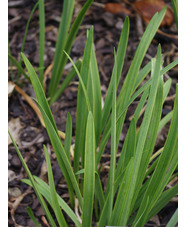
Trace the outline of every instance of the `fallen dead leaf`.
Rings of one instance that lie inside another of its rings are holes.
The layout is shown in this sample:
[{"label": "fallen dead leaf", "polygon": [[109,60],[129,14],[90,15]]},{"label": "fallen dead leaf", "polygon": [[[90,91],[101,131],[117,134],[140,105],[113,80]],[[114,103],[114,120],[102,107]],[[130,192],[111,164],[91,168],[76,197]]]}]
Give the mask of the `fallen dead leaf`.
[{"label": "fallen dead leaf", "polygon": [[10,182],[17,178],[17,177],[14,171],[10,170],[8,170],[8,182]]},{"label": "fallen dead leaf", "polygon": [[10,97],[15,87],[15,85],[10,82],[8,82],[8,97]]},{"label": "fallen dead leaf", "polygon": [[[18,145],[19,146],[21,145],[20,140],[20,131],[23,127],[21,125],[20,119],[18,118],[12,118],[8,123],[8,128],[13,137],[15,141]],[[8,144],[9,146],[12,142],[10,137],[8,134]]]},{"label": "fallen dead leaf", "polygon": [[105,10],[113,14],[122,13],[126,14],[127,15],[131,15],[131,11],[126,8],[126,7],[119,3],[106,3],[105,6]]},{"label": "fallen dead leaf", "polygon": [[[160,12],[166,5],[164,1],[162,0],[155,0],[151,1],[147,0],[142,0],[140,1],[136,1],[134,4],[134,6],[137,12],[139,12],[145,21],[148,23],[156,12]],[[167,26],[171,26],[173,22],[174,18],[173,13],[169,10],[171,9],[167,8],[165,16],[160,26],[162,27]]]}]

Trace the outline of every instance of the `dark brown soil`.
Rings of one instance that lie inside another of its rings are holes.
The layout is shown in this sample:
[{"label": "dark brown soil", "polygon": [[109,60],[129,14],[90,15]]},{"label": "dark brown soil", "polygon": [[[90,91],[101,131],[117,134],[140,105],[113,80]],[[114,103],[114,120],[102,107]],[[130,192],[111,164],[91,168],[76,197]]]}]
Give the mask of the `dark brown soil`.
[{"label": "dark brown soil", "polygon": [[[47,134],[33,110],[21,96],[15,90],[9,98],[9,111],[8,116],[10,121],[17,118],[20,120],[20,128],[19,132],[20,140],[20,149],[25,160],[32,174],[39,176],[46,180],[46,166],[43,151],[43,144],[46,144],[51,150],[51,157],[54,174],[54,178],[57,191],[67,202],[68,200],[67,189],[62,175],[59,168]],[[82,57],[86,39],[86,30],[92,25],[94,25],[94,40],[101,81],[103,98],[107,91],[112,71],[113,63],[113,55],[114,47],[117,48],[118,43],[123,21],[126,15],[120,13],[115,15],[105,11],[102,7],[92,5],[86,16],[75,41],[71,54],[72,58],[75,59]],[[27,177],[14,148],[12,144],[9,147],[8,165],[10,173],[16,176],[9,181],[9,213],[8,226],[34,226],[26,211],[26,207],[30,206],[38,219],[43,226],[46,226],[43,219],[44,213],[32,189],[19,180]],[[27,0],[21,1],[9,0],[9,43],[11,54],[17,59],[19,59],[21,47],[27,20],[36,0]],[[57,33],[62,6],[62,0],[45,0],[46,10],[46,36],[45,67],[47,68],[53,61],[55,44],[57,37]],[[73,135],[72,142],[74,142],[76,118],[77,83],[72,83],[64,92],[56,103],[53,104],[52,109],[57,126],[59,130],[65,131],[66,117],[69,111],[71,115],[73,124]],[[177,40],[157,34],[148,51],[143,62],[143,66],[153,57],[156,55],[157,43],[161,43],[165,66],[169,63],[177,58]],[[39,33],[38,10],[36,10],[30,24],[24,51],[32,64],[36,67],[38,66],[38,39]],[[139,29],[137,27],[137,13],[128,5],[134,16],[130,18],[130,34],[124,68],[122,74],[122,82],[130,65],[140,39]],[[177,207],[176,197],[175,200],[171,202],[151,221],[145,226],[165,226]],[[134,102],[129,109],[121,137],[121,144],[118,145],[120,150],[130,122],[130,117],[133,113],[137,104]],[[177,68],[175,68],[168,73],[173,81],[169,96],[175,94],[175,86],[177,82]],[[28,82],[21,77],[18,83],[27,94],[33,96],[33,91]],[[165,102],[162,115],[167,114],[172,108],[173,100]],[[164,28],[164,32],[171,34],[176,34],[176,28],[174,23],[171,27]],[[17,70],[9,71],[9,80],[16,82]],[[161,147],[161,145],[165,140],[167,133],[165,130],[157,143],[157,147]],[[75,15],[78,11],[86,1],[76,0]],[[123,2],[120,0],[110,1],[102,0],[98,2],[102,4],[109,2]],[[15,203],[21,196],[23,197],[18,207],[14,208]],[[106,163],[110,159],[104,158],[101,160]],[[104,184],[105,176],[108,174],[105,172],[102,179]],[[10,190],[17,191],[16,195],[12,194]],[[145,29],[145,25],[142,20],[143,30]],[[108,142],[107,147],[109,152],[110,145]],[[63,74],[67,74],[68,70],[67,68]],[[70,221],[68,226],[74,226]],[[122,83],[120,83],[119,90],[120,90]],[[75,82],[79,80],[75,78]]]}]

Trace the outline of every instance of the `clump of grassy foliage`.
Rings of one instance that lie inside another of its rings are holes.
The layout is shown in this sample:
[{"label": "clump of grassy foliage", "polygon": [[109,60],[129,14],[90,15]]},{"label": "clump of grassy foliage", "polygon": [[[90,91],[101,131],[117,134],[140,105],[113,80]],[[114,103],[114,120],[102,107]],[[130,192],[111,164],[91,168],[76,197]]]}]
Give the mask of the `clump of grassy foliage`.
[{"label": "clump of grassy foliage", "polygon": [[[166,9],[163,9],[160,13],[156,13],[148,25],[139,44],[118,97],[117,92],[125,57],[129,32],[129,21],[128,16],[124,22],[117,51],[114,55],[114,63],[112,75],[103,108],[101,104],[101,97],[100,80],[93,42],[93,26],[87,33],[87,39],[80,71],[69,56],[65,47],[64,56],[70,59],[79,78],[75,143],[73,164],[70,160],[71,132],[72,123],[70,113],[67,118],[65,142],[63,146],[53,117],[41,83],[34,69],[24,54],[21,55],[26,67],[37,98],[36,102],[42,114],[49,137],[57,158],[58,163],[68,186],[69,197],[71,204],[69,205],[57,194],[54,186],[53,175],[49,155],[44,145],[44,149],[48,171],[48,184],[39,178],[31,174],[15,142],[10,134],[16,150],[29,178],[22,181],[32,186],[44,210],[50,226],[69,226],[62,213],[66,213],[76,226],[88,227],[92,225],[93,213],[98,227],[111,226],[134,226],[141,227],[164,207],[177,193],[178,187],[166,188],[167,184],[177,176],[178,146],[178,98],[177,89],[173,110],[161,120],[162,108],[171,86],[171,78],[165,82],[162,75],[177,64],[177,60],[162,69],[161,46],[158,46],[156,57],[140,70],[143,59],[148,48],[164,16]],[[124,123],[128,106],[141,95],[140,99],[129,127],[127,135],[124,141],[120,157],[116,163],[116,157],[120,136]],[[101,182],[99,164],[106,145],[111,136],[110,163],[107,185],[104,189]],[[156,140],[158,133],[166,123],[172,120],[166,141],[163,147],[153,155]],[[138,131],[136,127],[141,110],[147,101],[146,109]],[[82,214],[78,218],[74,210],[75,199],[77,200]],[[44,199],[48,202],[54,212],[57,222],[56,224],[53,218]],[[40,226],[29,207],[28,212],[36,226]],[[141,83],[150,72],[151,78],[141,86]],[[171,221],[175,221],[176,213]]]}]

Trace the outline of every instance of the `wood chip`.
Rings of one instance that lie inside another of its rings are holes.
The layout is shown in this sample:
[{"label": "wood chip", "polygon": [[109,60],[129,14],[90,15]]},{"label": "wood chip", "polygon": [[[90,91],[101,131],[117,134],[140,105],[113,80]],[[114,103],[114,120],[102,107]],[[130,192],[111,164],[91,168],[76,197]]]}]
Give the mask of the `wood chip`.
[{"label": "wood chip", "polygon": [[[8,128],[15,141],[18,145],[19,146],[21,145],[20,140],[20,132],[23,127],[22,126],[19,118],[12,118],[8,123]],[[10,137],[9,136],[8,134],[8,145],[12,144],[12,141]]]},{"label": "wood chip", "polygon": [[13,7],[22,6],[24,2],[24,0],[17,0],[19,1],[14,1],[8,2],[8,7]]}]

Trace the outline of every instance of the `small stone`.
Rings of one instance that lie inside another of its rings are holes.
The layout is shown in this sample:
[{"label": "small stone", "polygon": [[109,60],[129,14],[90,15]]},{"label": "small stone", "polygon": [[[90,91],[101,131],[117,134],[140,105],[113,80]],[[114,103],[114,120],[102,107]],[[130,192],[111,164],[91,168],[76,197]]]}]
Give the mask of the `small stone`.
[{"label": "small stone", "polygon": [[104,38],[102,38],[98,40],[96,44],[96,49],[99,49],[104,47],[105,46],[105,42]]},{"label": "small stone", "polygon": [[115,24],[114,19],[113,13],[112,15],[110,12],[106,12],[104,13],[103,13],[102,17],[104,21],[105,21],[108,26],[114,26],[114,22]]},{"label": "small stone", "polygon": [[16,155],[15,154],[12,158],[11,162],[12,166],[17,167],[15,168],[20,168],[21,166],[21,162],[18,156]]},{"label": "small stone", "polygon": [[13,188],[9,188],[8,190],[8,194],[13,197],[17,197],[21,195],[22,193],[19,188],[15,187]]},{"label": "small stone", "polygon": [[122,21],[118,21],[116,24],[116,28],[119,30],[122,30],[123,26],[123,22]]}]

